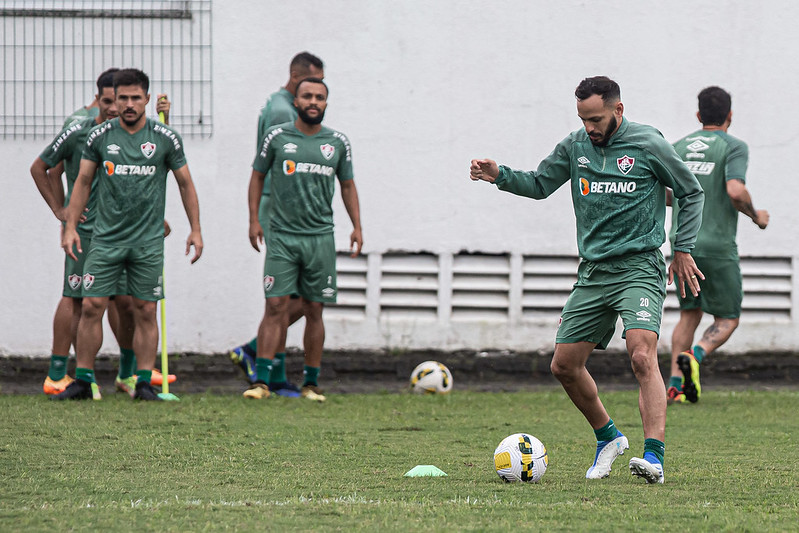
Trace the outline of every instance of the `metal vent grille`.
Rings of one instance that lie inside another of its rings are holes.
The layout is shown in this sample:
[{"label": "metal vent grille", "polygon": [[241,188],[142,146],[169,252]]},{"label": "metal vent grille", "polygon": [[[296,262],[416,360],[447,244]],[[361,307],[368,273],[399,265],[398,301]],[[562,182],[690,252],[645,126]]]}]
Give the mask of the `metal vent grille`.
[{"label": "metal vent grille", "polygon": [[362,255],[355,258],[350,257],[349,252],[338,252],[337,257],[337,273],[338,295],[336,304],[326,307],[325,312],[325,317],[340,319],[365,319],[367,303],[367,257]]},{"label": "metal vent grille", "polygon": [[531,255],[523,257],[522,268],[523,272],[522,283],[522,318],[528,320],[548,320],[559,316],[573,285],[576,281],[579,258],[575,256],[543,256]]},{"label": "metal vent grille", "polygon": [[385,318],[428,319],[435,320],[438,315],[439,291],[439,256],[427,253],[409,254],[390,253],[383,255],[381,264],[380,297],[380,313]]},{"label": "metal vent grille", "polygon": [[510,258],[509,254],[492,255],[460,253],[454,256],[452,271],[452,320],[508,320],[510,300]]},{"label": "metal vent grille", "polygon": [[167,93],[173,103],[169,122],[184,136],[209,137],[212,133],[212,93],[211,0],[116,0],[109,2],[98,0],[49,1],[43,0],[14,1],[0,0],[0,55],[2,59],[2,98],[0,102],[0,135],[4,138],[50,138],[60,131],[66,117],[89,102],[97,91],[95,85],[98,75],[110,67],[137,67],[149,75],[151,100],[147,111],[152,117],[155,113],[155,94]]},{"label": "metal vent grille", "polygon": [[[744,293],[742,305],[742,315],[747,322],[790,321],[792,313],[792,278],[793,270],[792,257],[741,257],[741,267]],[[672,284],[668,288],[667,298],[665,303],[666,315],[676,320],[679,313],[679,303],[676,293],[676,284]]]}]

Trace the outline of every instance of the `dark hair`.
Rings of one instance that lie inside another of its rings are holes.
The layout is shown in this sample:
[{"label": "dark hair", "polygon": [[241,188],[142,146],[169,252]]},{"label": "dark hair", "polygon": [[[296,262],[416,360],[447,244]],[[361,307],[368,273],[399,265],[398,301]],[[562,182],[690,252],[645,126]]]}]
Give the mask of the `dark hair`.
[{"label": "dark hair", "polygon": [[290,66],[290,70],[299,69],[307,73],[311,66],[321,70],[325,67],[321,59],[314,55],[308,52],[302,52],[293,57]]},{"label": "dark hair", "polygon": [[113,87],[114,74],[120,70],[117,68],[109,68],[100,75],[96,81],[96,85],[98,90],[98,94],[101,94],[104,88]]},{"label": "dark hair", "polygon": [[148,93],[149,89],[149,78],[145,73],[138,69],[129,68],[127,69],[118,70],[114,75],[113,82],[113,86],[115,90],[120,86],[141,86],[145,93]]},{"label": "dark hair", "polygon": [[578,100],[584,100],[594,95],[600,95],[603,101],[607,105],[616,101],[620,100],[620,87],[615,81],[605,76],[596,76],[583,79],[575,90],[575,95]]},{"label": "dark hair", "polygon": [[310,78],[305,78],[298,83],[295,92],[295,96],[299,94],[300,86],[304,83],[315,83],[320,84],[324,86],[328,95],[329,95],[329,88],[321,78],[309,77]]},{"label": "dark hair", "polygon": [[715,86],[711,86],[702,90],[698,95],[698,108],[701,121],[703,125],[712,125],[719,126],[723,125],[727,118],[731,109],[731,97],[729,93],[720,87]]}]

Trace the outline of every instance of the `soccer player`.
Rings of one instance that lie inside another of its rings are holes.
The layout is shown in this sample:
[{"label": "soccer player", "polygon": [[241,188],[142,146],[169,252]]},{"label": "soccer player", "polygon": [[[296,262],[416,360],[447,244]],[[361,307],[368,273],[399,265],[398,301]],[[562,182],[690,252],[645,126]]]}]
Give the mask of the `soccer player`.
[{"label": "soccer player", "polygon": [[[697,402],[701,394],[699,366],[705,357],[725,343],[739,324],[743,292],[736,238],[739,211],[747,216],[762,230],[769,224],[769,213],[765,210],[756,210],[745,184],[748,161],[748,148],[746,143],[726,133],[732,121],[731,96],[723,89],[712,85],[699,92],[697,117],[702,124],[701,129],[683,138],[674,144],[676,151],[697,178],[705,193],[701,227],[691,254],[697,265],[707,277],[699,283],[702,290],[698,298],[690,294],[679,296],[680,318],[672,334],[672,346],[671,375],[667,392],[668,403]],[[692,346],[694,335],[705,311],[715,318],[696,344]],[[674,207],[673,220],[680,221],[680,208]],[[670,237],[673,242],[676,227],[673,223]]]},{"label": "soccer player", "polygon": [[[269,97],[259,116],[258,123],[256,154],[260,151],[263,138],[269,128],[278,124],[295,121],[298,115],[294,103],[296,89],[300,81],[309,77],[324,79],[324,65],[321,59],[307,52],[301,52],[294,57],[290,64],[290,75],[286,85]],[[271,391],[281,396],[292,397],[300,396],[300,389],[288,380],[285,368],[285,349],[286,339],[284,335],[279,344],[273,360],[273,366],[268,385]],[[257,351],[257,337],[230,351],[231,360],[240,366],[250,383],[256,382],[255,360]],[[268,231],[270,188],[270,175],[268,171],[264,183],[259,211],[259,220],[264,232]],[[292,295],[289,304],[289,325],[293,324],[303,316],[302,304],[297,295]],[[259,333],[263,326],[263,320],[259,326]]]},{"label": "soccer player", "polygon": [[[78,177],[73,188],[62,245],[67,255],[76,259],[73,249],[82,252],[82,243],[77,228],[79,218],[89,198],[93,181],[97,179],[95,229],[84,265],[82,313],[77,336],[77,365],[75,381],[53,399],[88,399],[98,395],[93,370],[95,357],[102,343],[102,316],[124,269],[133,300],[134,335],[133,348],[138,357],[134,398],[144,400],[160,400],[150,384],[157,346],[156,302],[164,296],[162,286],[164,219],[167,172],[173,171],[191,228],[186,247],[186,255],[194,247],[193,264],[200,258],[203,248],[196,191],[184,155],[181,137],[171,128],[146,117],[145,109],[149,99],[149,77],[138,69],[123,69],[114,75],[114,92],[118,118],[97,126],[90,131],[83,153]],[[101,162],[101,172],[96,172]]]},{"label": "soccer player", "polygon": [[613,333],[620,314],[632,367],[640,387],[639,404],[645,439],[643,457],[630,460],[630,471],[650,483],[662,483],[666,412],[665,389],[659,370],[656,351],[666,283],[665,261],[659,249],[665,239],[665,189],[670,186],[680,202],[681,214],[676,235],[674,258],[668,270],[669,284],[676,274],[680,291],[684,294],[686,285],[694,295],[700,290],[696,277],[702,275],[689,255],[700,223],[703,193],[701,187],[670,145],[655,128],[625,120],[618,84],[605,76],[586,78],[576,87],[577,113],[584,127],[569,134],[539,166],[536,171],[516,171],[485,158],[471,161],[470,178],[496,184],[502,190],[537,199],[547,198],[566,182],[570,188],[576,217],[578,249],[582,260],[578,269],[578,279],[562,311],[551,370],[595,431],[597,443],[595,459],[585,476],[590,479],[608,477],[613,461],[629,447],[627,438],[618,430],[599,398],[595,382],[585,367],[593,348],[605,348]]},{"label": "soccer player", "polygon": [[353,258],[360,253],[363,244],[358,197],[353,177],[350,143],[344,134],[321,125],[327,106],[328,88],[321,78],[305,78],[297,87],[294,103],[298,113],[297,120],[269,128],[264,137],[261,150],[254,160],[248,196],[250,222],[249,237],[253,248],[258,251],[265,234],[259,219],[259,210],[266,173],[271,173],[271,192],[264,272],[264,291],[266,299],[263,327],[259,330],[256,365],[256,381],[243,393],[246,398],[262,399],[270,396],[269,384],[275,355],[285,336],[289,321],[289,304],[291,294],[299,294],[306,323],[304,337],[305,361],[302,397],[322,402],[326,398],[318,385],[325,331],[322,316],[324,303],[335,303],[337,294],[336,257],[333,229],[332,199],[337,178],[341,188],[341,197],[353,225],[350,241]]}]

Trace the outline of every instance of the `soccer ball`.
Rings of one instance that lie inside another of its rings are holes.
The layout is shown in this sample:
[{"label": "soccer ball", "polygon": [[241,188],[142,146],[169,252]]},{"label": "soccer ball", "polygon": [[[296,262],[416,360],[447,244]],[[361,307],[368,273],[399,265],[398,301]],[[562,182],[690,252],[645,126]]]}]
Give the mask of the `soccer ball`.
[{"label": "soccer ball", "polygon": [[425,361],[417,366],[412,372],[410,380],[410,385],[413,391],[422,394],[445,394],[451,391],[453,384],[452,376],[448,368],[444,365],[436,361]]},{"label": "soccer ball", "polygon": [[494,451],[494,464],[497,474],[506,482],[522,481],[527,482],[538,482],[544,474],[548,465],[548,453],[543,443],[534,436],[524,433],[517,433],[504,438]]}]

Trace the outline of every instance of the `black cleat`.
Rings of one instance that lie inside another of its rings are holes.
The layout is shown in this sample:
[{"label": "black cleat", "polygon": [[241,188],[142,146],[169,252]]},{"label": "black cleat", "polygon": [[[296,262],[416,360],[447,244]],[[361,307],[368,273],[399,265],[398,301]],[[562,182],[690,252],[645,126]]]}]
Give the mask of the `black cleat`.
[{"label": "black cleat", "polygon": [[79,379],[76,379],[61,393],[50,397],[51,400],[59,401],[64,400],[86,400],[86,399],[101,400],[98,384]]},{"label": "black cleat", "polygon": [[134,400],[157,401],[162,401],[155,390],[150,383],[144,381],[140,381],[136,384],[135,393],[133,397]]}]

